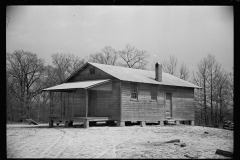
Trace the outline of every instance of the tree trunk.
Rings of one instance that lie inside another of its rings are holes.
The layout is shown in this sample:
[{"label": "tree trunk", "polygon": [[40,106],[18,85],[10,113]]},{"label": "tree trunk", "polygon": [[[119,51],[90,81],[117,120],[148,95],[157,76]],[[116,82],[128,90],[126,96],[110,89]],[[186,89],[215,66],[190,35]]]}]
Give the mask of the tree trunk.
[{"label": "tree trunk", "polygon": [[38,103],[38,113],[37,111],[38,115],[37,122],[39,122],[40,112],[40,105]]},{"label": "tree trunk", "polygon": [[211,79],[210,84],[211,82],[210,87],[210,99],[211,113],[211,119],[210,117],[211,121],[211,125],[214,125],[213,119],[214,121],[213,112],[213,103],[212,90],[212,84],[213,86],[212,77],[212,70],[211,72]]},{"label": "tree trunk", "polygon": [[218,101],[215,107],[215,119],[214,126],[219,127],[218,122]]},{"label": "tree trunk", "polygon": [[203,105],[202,94],[201,95],[201,108],[200,112],[201,110],[200,115],[201,113],[200,123],[202,126],[202,121],[203,117],[202,119],[203,115],[202,113],[203,109]]},{"label": "tree trunk", "polygon": [[222,101],[221,88],[220,89],[220,96],[219,94],[220,98],[220,108],[219,111],[220,109],[219,114],[220,120],[219,118],[219,123],[222,124]]},{"label": "tree trunk", "polygon": [[206,81],[204,76],[204,108],[205,120],[205,124],[207,127],[208,122],[207,124],[207,111],[206,98]]}]

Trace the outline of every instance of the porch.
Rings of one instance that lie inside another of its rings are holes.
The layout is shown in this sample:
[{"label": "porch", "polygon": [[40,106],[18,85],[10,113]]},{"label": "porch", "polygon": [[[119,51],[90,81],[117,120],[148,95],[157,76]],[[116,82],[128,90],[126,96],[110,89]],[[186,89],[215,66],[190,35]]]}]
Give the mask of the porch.
[{"label": "porch", "polygon": [[[50,91],[49,93],[50,97],[49,118],[49,127],[53,127],[54,123],[54,122],[59,124],[60,123],[64,122],[65,126],[69,126],[73,125],[73,121],[76,122],[81,122],[84,124],[84,128],[88,128],[89,126],[89,122],[103,121],[107,121],[111,120],[110,115],[106,116],[96,112],[96,91],[112,91],[112,83],[110,79],[105,79],[107,80],[93,80],[68,83],[64,83],[59,85],[44,89],[44,91]],[[53,97],[55,92],[59,92],[61,94],[60,97],[60,105],[61,113],[57,115],[56,111],[53,111]],[[65,110],[62,104],[63,100],[62,96],[62,92],[67,94],[67,111],[68,112],[63,114],[63,110]],[[71,99],[69,96],[71,93]]]}]

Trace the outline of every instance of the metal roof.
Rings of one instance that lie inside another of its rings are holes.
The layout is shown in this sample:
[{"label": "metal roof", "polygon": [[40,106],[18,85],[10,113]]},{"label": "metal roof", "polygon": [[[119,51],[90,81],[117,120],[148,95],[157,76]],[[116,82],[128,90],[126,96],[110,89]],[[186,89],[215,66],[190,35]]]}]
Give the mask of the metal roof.
[{"label": "metal roof", "polygon": [[[177,86],[185,87],[198,88],[202,88],[198,86],[186,81],[174,76],[169,74],[162,71],[162,82],[156,81],[155,78],[155,71],[152,71],[137,69],[123,67],[108,65],[101,64],[97,63],[93,63],[87,62],[84,66],[87,64],[90,64],[107,73],[118,79],[122,80],[123,81],[137,82],[141,83],[156,84],[162,85]],[[68,79],[73,76],[72,74]]]},{"label": "metal roof", "polygon": [[95,80],[85,81],[73,82],[69,83],[65,83],[48,88],[42,90],[46,91],[55,90],[60,90],[75,89],[80,89],[78,88],[86,89],[94,87],[98,85],[106,83],[110,81],[110,79],[105,79],[107,80]]}]

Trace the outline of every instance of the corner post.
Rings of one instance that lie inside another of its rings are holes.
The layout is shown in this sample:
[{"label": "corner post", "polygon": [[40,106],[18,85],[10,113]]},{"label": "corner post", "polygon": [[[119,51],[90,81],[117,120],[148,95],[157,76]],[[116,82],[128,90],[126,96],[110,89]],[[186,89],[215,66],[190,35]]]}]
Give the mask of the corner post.
[{"label": "corner post", "polygon": [[[123,123],[121,123],[122,119],[122,83],[120,80],[120,83],[119,88],[120,86],[119,90],[120,88],[119,95],[119,101],[120,99],[119,106],[120,111],[119,114],[119,122],[117,124],[118,126],[122,126]],[[124,121],[124,123],[125,123],[125,122]]]}]

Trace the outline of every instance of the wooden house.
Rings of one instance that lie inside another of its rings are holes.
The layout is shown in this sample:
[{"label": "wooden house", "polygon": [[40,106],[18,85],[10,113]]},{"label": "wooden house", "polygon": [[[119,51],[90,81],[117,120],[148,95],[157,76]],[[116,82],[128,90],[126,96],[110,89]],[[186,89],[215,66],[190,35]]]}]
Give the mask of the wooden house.
[{"label": "wooden house", "polygon": [[84,122],[84,127],[89,127],[89,122],[104,121],[116,121],[118,126],[124,126],[126,121],[139,121],[143,127],[148,122],[156,121],[163,126],[164,121],[171,119],[179,123],[182,121],[189,121],[194,126],[195,113],[194,102],[194,88],[200,88],[200,87],[169,74],[162,71],[162,66],[156,63],[155,67],[155,71],[142,70],[94,63],[87,62],[74,73],[65,80],[62,84],[44,89],[44,91],[50,91],[51,98],[54,92],[64,92],[69,96],[66,111],[65,116],[55,116],[50,106],[49,126],[52,127],[54,121],[66,121],[66,124],[72,124],[74,120]]}]

